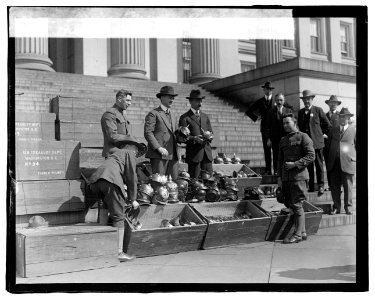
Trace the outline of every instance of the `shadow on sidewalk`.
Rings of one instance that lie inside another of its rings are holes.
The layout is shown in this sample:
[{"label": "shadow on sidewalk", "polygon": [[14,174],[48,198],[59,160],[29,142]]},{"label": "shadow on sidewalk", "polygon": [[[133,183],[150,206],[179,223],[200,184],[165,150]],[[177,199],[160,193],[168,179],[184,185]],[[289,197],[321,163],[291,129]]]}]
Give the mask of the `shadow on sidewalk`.
[{"label": "shadow on sidewalk", "polygon": [[346,265],[344,266],[335,266],[323,268],[316,269],[306,268],[277,272],[276,274],[281,277],[285,277],[304,280],[337,280],[352,282],[356,282],[356,265]]}]

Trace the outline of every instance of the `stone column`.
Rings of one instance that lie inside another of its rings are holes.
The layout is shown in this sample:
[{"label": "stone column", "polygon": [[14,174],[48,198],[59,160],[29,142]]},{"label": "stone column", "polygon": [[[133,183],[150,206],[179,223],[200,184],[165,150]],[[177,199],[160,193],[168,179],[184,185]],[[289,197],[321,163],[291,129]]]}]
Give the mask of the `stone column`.
[{"label": "stone column", "polygon": [[199,84],[208,82],[216,79],[221,78],[220,71],[220,61],[219,40],[215,39],[191,39],[191,51],[192,73],[190,83],[197,83]]},{"label": "stone column", "polygon": [[138,79],[142,79],[147,80],[145,66],[145,40],[140,38],[115,38],[110,40],[110,52],[111,66],[108,72],[109,76],[129,78]]},{"label": "stone column", "polygon": [[256,67],[258,68],[277,63],[281,61],[282,61],[281,44],[281,40],[269,40],[257,39],[256,42]]},{"label": "stone column", "polygon": [[24,37],[26,38],[15,38],[15,62],[16,68],[55,72],[55,70],[51,67],[53,63],[48,56],[48,38]]}]

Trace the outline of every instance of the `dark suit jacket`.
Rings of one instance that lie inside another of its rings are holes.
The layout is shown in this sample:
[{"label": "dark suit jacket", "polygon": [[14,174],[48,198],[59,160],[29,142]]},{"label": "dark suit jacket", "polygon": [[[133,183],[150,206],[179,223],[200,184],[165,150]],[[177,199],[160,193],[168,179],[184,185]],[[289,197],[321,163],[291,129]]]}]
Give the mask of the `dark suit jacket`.
[{"label": "dark suit jacket", "polygon": [[[145,118],[144,132],[144,136],[148,143],[148,150],[145,156],[147,158],[155,158],[169,160],[178,160],[177,151],[177,144],[175,139],[174,132],[176,129],[176,116],[172,111],[171,114],[172,126],[168,117],[160,106],[147,114]],[[166,157],[162,157],[160,153],[156,150],[160,147],[164,147],[168,152],[170,154]]]},{"label": "dark suit jacket", "polygon": [[340,126],[334,127],[331,131],[328,136],[328,141],[329,153],[327,165],[327,170],[330,171],[333,169],[337,156],[339,155],[341,167],[341,170],[346,173],[354,175],[355,171],[356,153],[356,130],[353,126],[349,125],[347,129],[340,138]]},{"label": "dark suit jacket", "polygon": [[119,109],[116,104],[113,107],[108,109],[103,115],[101,119],[101,126],[103,134],[104,141],[103,146],[102,156],[107,157],[109,153],[117,150],[118,148],[116,147],[117,143],[124,141],[135,141],[134,137],[129,134],[129,121],[126,120],[123,114]]},{"label": "dark suit jacket", "polygon": [[273,97],[267,106],[266,102],[265,97],[264,95],[263,97],[255,101],[245,113],[247,116],[251,118],[254,122],[258,120],[258,118],[261,118],[260,130],[261,132],[265,132],[268,113],[273,106],[274,100],[273,102]]},{"label": "dark suit jacket", "polygon": [[[312,106],[310,112],[309,128],[310,132],[310,136],[313,141],[314,149],[320,149],[324,148],[324,139],[323,134],[329,135],[328,134],[332,126],[331,125],[325,114],[321,108],[316,106]],[[298,111],[298,126],[301,131],[304,120],[305,114],[305,107]]]},{"label": "dark suit jacket", "polygon": [[330,122],[333,128],[334,127],[339,126],[339,113],[337,110],[330,118],[329,113],[328,111],[326,114],[327,118]]},{"label": "dark suit jacket", "polygon": [[[266,137],[271,139],[272,142],[277,142],[278,144],[281,138],[281,137],[286,135],[286,133],[283,127],[283,120],[282,115],[278,120],[278,113],[277,106],[273,106],[268,115],[267,119],[265,133],[266,133]],[[283,115],[291,113],[293,113],[293,110],[289,108],[285,107],[283,107]]]},{"label": "dark suit jacket", "polygon": [[[207,114],[200,112],[200,122],[192,111],[190,110],[181,116],[179,122],[179,126],[188,126],[192,136],[197,136],[202,134],[202,130],[205,131],[212,131],[211,123]],[[203,145],[196,143],[195,145],[192,141],[188,141],[186,147],[186,163],[192,162],[196,163],[201,162],[203,158],[205,153],[210,161],[212,161],[212,152],[210,144],[206,143]]]}]

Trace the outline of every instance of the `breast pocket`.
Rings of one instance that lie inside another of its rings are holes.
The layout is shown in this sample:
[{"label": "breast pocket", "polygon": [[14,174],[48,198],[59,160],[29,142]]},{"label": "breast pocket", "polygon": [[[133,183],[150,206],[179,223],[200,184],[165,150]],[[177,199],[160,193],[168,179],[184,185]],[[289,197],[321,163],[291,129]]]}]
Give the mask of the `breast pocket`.
[{"label": "breast pocket", "polygon": [[126,134],[128,134],[127,125],[127,121],[123,119],[116,118],[117,132],[120,134],[128,135]]}]

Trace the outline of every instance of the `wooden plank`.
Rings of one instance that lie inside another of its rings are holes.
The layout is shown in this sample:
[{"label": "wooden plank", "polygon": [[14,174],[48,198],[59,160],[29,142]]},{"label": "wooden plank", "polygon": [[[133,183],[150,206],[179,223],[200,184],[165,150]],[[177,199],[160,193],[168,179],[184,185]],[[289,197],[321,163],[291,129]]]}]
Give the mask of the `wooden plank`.
[{"label": "wooden plank", "polygon": [[94,270],[112,267],[117,266],[119,262],[115,253],[110,255],[83,258],[69,260],[48,262],[42,262],[40,263],[27,265],[27,272],[25,277],[33,277],[67,273],[74,272],[90,270]]},{"label": "wooden plank", "polygon": [[38,142],[16,142],[16,180],[36,180],[59,179],[80,179],[79,160],[79,153],[80,143],[72,141],[42,141]]}]

